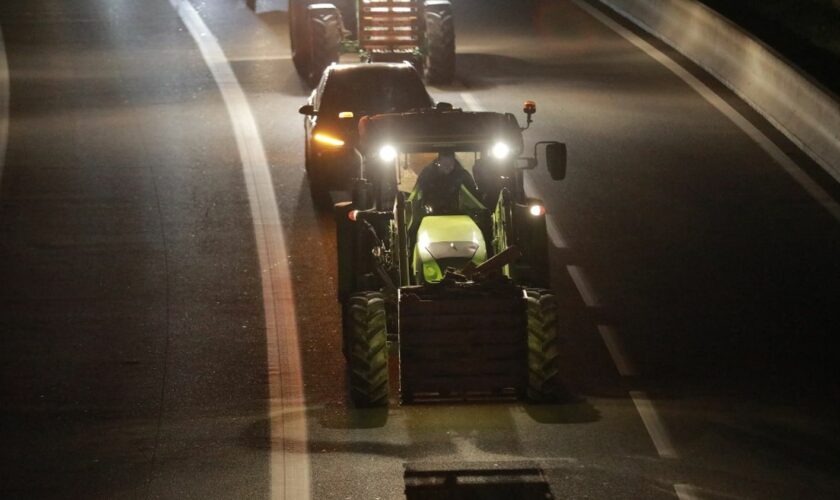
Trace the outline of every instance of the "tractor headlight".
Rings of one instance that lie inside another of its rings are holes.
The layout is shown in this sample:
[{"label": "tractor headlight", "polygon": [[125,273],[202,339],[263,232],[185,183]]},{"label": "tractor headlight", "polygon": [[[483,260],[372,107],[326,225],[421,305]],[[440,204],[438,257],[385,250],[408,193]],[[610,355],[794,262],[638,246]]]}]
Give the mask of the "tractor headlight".
[{"label": "tractor headlight", "polygon": [[511,151],[509,146],[503,142],[498,142],[493,145],[491,151],[491,155],[495,158],[499,160],[504,160],[509,156]]},{"label": "tractor headlight", "polygon": [[395,147],[390,145],[386,145],[381,147],[379,151],[379,158],[384,162],[390,162],[394,161],[397,157],[398,153]]},{"label": "tractor headlight", "polygon": [[546,211],[545,206],[541,204],[537,203],[532,203],[529,208],[529,211],[532,216],[537,217],[545,215]]}]

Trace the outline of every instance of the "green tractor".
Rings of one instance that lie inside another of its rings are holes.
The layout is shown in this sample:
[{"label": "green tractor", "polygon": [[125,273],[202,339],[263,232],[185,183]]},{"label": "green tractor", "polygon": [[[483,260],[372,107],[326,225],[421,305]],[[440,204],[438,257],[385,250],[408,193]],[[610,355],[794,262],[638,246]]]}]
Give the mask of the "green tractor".
[{"label": "green tractor", "polygon": [[324,3],[313,0],[289,0],[289,23],[293,63],[300,76],[313,87],[317,85],[325,68],[338,61],[341,53],[358,54],[362,62],[412,62],[430,83],[445,84],[452,82],[455,72],[455,35],[451,2],[445,0],[337,0],[332,3]]},{"label": "green tractor", "polygon": [[[359,124],[360,175],[353,185],[352,201],[335,204],[340,300],[343,307],[343,351],[347,360],[351,398],[358,407],[385,406],[389,403],[391,373],[399,373],[400,401],[517,397],[539,402],[553,401],[561,391],[558,370],[558,306],[549,286],[548,247],[544,204],[525,196],[522,171],[537,167],[537,150],[543,148],[550,176],[557,181],[566,175],[566,145],[554,141],[536,143],[534,157],[520,158],[523,148],[522,129],[513,114],[464,112],[442,102],[432,110],[364,117]],[[399,369],[389,370],[389,336],[399,344]],[[537,107],[530,101],[525,106],[528,126]]]}]

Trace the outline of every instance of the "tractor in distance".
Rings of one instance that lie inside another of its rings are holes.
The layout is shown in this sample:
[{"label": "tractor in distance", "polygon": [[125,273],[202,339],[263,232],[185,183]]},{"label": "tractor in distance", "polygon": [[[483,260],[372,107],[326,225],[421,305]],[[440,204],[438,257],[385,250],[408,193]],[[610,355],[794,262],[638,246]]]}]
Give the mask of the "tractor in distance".
[{"label": "tractor in distance", "polygon": [[411,62],[430,83],[441,84],[451,83],[455,73],[455,34],[451,1],[445,0],[337,0],[329,4],[313,0],[289,0],[289,25],[293,63],[299,75],[313,87],[317,85],[324,70],[331,64],[337,62],[342,53],[357,54],[362,62]]},{"label": "tractor in distance", "polygon": [[[522,128],[511,113],[465,112],[443,102],[428,110],[367,116],[358,124],[360,169],[352,190],[352,200],[334,205],[337,232],[339,296],[343,312],[343,350],[347,363],[351,400],[359,407],[386,406],[390,402],[390,373],[399,373],[399,392],[402,403],[432,400],[514,397],[539,402],[553,401],[563,392],[558,369],[558,305],[549,287],[548,245],[544,204],[525,195],[523,172],[538,166],[538,151],[543,151],[550,177],[558,181],[566,176],[566,146],[556,141],[536,143],[533,157],[520,158],[524,145],[522,133],[530,125],[537,106],[526,101],[527,126]],[[398,342],[398,370],[389,370],[389,338]]]}]

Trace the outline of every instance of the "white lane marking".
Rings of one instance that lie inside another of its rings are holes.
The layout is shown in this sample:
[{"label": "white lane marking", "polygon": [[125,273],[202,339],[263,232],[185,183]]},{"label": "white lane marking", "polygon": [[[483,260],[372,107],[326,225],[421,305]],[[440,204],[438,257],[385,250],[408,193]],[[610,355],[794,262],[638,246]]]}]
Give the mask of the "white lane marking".
[{"label": "white lane marking", "polygon": [[598,296],[594,291],[582,267],[575,265],[568,265],[567,270],[572,280],[583,300],[586,306],[593,308],[600,307],[600,300]]},{"label": "white lane marking", "polygon": [[702,497],[699,492],[698,488],[691,485],[685,484],[675,484],[674,487],[677,497],[681,500],[701,500]]},{"label": "white lane marking", "polygon": [[460,95],[465,103],[468,110],[476,112],[481,112],[485,111],[484,109],[475,97],[471,93],[467,92],[461,92]]},{"label": "white lane marking", "polygon": [[679,458],[677,453],[673,445],[669,434],[653,405],[646,393],[639,391],[630,391],[630,396],[649,434],[660,457],[665,458],[674,459]]},{"label": "white lane marking", "polygon": [[552,218],[547,218],[546,222],[548,234],[555,248],[560,249],[568,249],[568,246],[564,238]]},{"label": "white lane marking", "polygon": [[2,29],[0,29],[0,186],[2,186],[2,177],[5,161],[8,133],[10,98],[10,82],[8,65]]},{"label": "white lane marking", "polygon": [[248,194],[260,265],[267,343],[270,407],[271,457],[270,461],[271,499],[310,499],[310,473],[307,449],[307,431],[305,418],[286,418],[285,414],[290,410],[302,410],[305,406],[298,332],[295,313],[295,306],[285,241],[270,172],[259,132],[247,99],[217,40],[187,0],[170,0],[196,42],[221,92],[229,114],[242,164]]},{"label": "white lane marking", "polygon": [[826,209],[836,220],[840,222],[840,203],[832,199],[830,195],[807,175],[797,164],[756,127],[745,118],[706,85],[666,55],[632,32],[582,0],[571,0],[574,4],[611,29],[664,66],[690,86],[708,102],[729,119],[747,135],[792,177],[806,192]]},{"label": "white lane marking", "polygon": [[614,328],[608,325],[598,324],[597,328],[620,375],[626,377],[633,377],[637,376],[636,368],[630,359],[625,353],[622,343]]}]

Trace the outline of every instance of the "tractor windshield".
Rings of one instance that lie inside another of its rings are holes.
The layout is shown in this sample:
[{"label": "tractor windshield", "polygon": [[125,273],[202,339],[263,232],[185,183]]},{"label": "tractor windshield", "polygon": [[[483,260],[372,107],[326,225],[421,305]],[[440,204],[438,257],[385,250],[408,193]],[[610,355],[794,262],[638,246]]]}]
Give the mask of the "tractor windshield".
[{"label": "tractor windshield", "polygon": [[[421,152],[417,153],[404,153],[399,155],[397,160],[398,166],[398,190],[408,193],[412,192],[416,186],[417,180],[423,170],[431,167],[434,162],[438,157],[438,153],[434,152]],[[474,172],[476,164],[482,161],[478,153],[471,151],[456,152],[455,157],[458,162],[471,176],[476,177]]]}]

